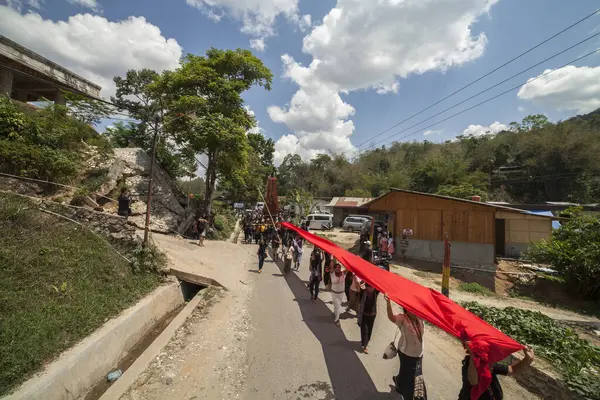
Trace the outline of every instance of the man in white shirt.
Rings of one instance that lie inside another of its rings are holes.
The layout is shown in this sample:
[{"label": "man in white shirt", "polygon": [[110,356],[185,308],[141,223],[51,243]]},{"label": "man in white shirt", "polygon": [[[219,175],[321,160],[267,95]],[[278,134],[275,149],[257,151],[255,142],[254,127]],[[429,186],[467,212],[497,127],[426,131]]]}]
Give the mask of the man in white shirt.
[{"label": "man in white shirt", "polygon": [[341,266],[333,257],[331,263],[331,264],[326,271],[330,274],[331,280],[331,289],[332,301],[334,308],[334,323],[339,326],[340,326],[339,320],[341,307],[343,300],[345,292],[345,281],[347,270],[342,271]]}]

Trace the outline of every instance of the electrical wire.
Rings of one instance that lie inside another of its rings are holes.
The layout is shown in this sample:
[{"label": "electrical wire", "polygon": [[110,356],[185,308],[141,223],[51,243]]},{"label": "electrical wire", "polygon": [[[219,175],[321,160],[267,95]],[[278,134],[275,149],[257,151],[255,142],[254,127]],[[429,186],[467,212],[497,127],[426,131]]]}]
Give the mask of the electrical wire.
[{"label": "electrical wire", "polygon": [[598,9],[555,34],[520,54],[473,81],[462,87],[425,108],[381,132],[356,146],[359,147],[389,131],[415,117],[430,109],[451,97],[461,92],[467,88],[487,77],[541,46],[565,32],[585,21],[600,12],[600,9]]},{"label": "electrical wire", "polygon": [[[466,99],[447,108],[433,115],[398,132],[393,135],[383,139],[384,141],[394,136],[407,131],[442,114],[463,104],[491,90],[536,67],[570,50],[600,35],[600,32],[595,34],[553,55],[509,77],[496,84],[485,89],[471,96]],[[374,147],[372,144],[368,149]]]},{"label": "electrical wire", "polygon": [[[597,49],[573,60],[553,70],[544,73],[523,83],[509,89],[483,101],[450,116],[411,133],[400,138],[394,141],[399,141],[409,137],[425,131],[430,128],[457,116],[498,98],[513,91],[518,89],[527,84],[557,71],[557,70],[588,57],[600,51],[600,49]],[[385,141],[394,137],[403,132],[404,131],[400,131],[370,146],[374,147]]]}]

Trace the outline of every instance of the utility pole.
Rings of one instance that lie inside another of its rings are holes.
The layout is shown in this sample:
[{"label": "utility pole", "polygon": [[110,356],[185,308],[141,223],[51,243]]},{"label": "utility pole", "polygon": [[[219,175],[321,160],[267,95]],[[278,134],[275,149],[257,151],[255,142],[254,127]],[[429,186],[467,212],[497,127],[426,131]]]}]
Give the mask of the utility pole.
[{"label": "utility pole", "polygon": [[158,131],[159,119],[158,114],[156,117],[155,115],[154,132],[152,144],[152,149],[150,169],[148,182],[147,197],[147,205],[145,221],[144,236],[143,245],[145,246],[147,244],[149,236],[150,213],[151,207],[153,184],[153,177],[155,164],[157,144],[158,140]]}]

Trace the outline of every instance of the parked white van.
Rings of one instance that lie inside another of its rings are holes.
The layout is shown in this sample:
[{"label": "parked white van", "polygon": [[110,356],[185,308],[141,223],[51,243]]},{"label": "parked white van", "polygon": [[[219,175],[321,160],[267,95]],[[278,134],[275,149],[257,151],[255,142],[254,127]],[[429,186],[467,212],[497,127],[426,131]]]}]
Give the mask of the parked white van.
[{"label": "parked white van", "polygon": [[308,225],[309,230],[322,230],[322,224],[332,224],[333,216],[332,214],[309,214],[306,219],[307,227]]}]

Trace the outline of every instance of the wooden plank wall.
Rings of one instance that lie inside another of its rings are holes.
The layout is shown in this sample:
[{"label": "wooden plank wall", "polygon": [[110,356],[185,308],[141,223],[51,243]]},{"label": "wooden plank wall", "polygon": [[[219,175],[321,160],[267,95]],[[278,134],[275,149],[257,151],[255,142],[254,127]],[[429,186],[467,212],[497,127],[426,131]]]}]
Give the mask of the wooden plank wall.
[{"label": "wooden plank wall", "polygon": [[408,228],[414,230],[412,238],[420,240],[443,240],[443,234],[447,233],[451,241],[494,244],[494,219],[495,209],[487,206],[400,192],[394,192],[371,205],[370,209],[396,210],[396,230],[395,235],[400,236],[403,229]]}]

